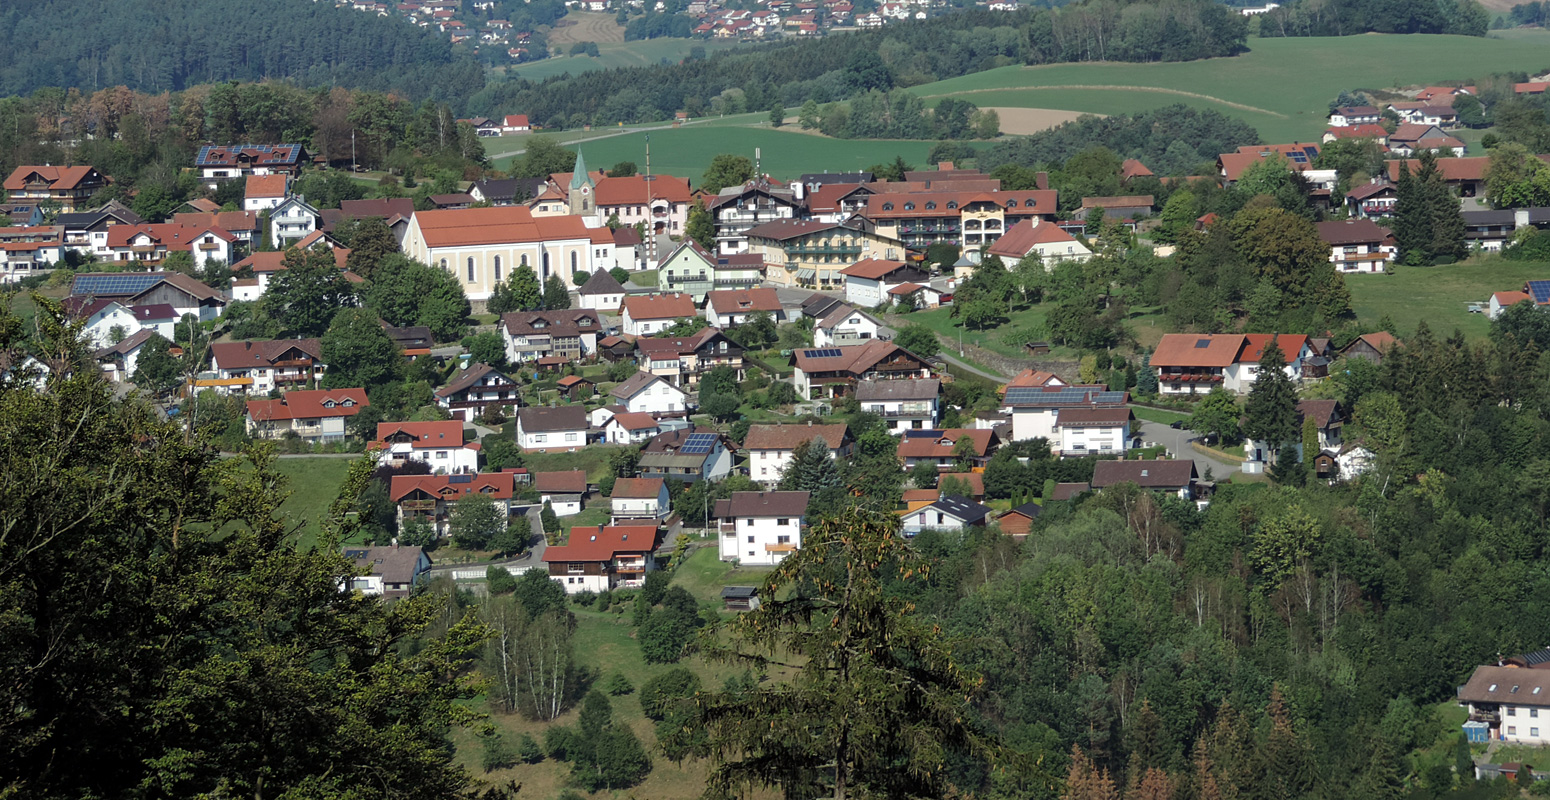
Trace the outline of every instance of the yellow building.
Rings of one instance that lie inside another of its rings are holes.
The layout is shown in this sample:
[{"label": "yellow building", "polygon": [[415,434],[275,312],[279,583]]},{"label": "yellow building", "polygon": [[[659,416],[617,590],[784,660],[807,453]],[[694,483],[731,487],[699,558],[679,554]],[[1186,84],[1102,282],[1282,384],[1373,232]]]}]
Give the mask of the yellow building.
[{"label": "yellow building", "polygon": [[843,289],[845,279],[841,271],[858,261],[867,259],[902,260],[907,254],[902,241],[874,232],[864,220],[833,223],[815,221],[779,220],[755,227],[747,232],[749,252],[763,256],[766,280],[781,285],[820,289]]},{"label": "yellow building", "polygon": [[524,265],[533,268],[541,284],[549,275],[558,275],[568,282],[573,272],[594,272],[592,233],[578,216],[535,217],[527,208],[516,206],[497,207],[423,211],[414,213],[403,243],[403,253],[416,260],[438,266],[457,277],[470,300],[487,300],[497,283],[508,280],[512,270]]}]

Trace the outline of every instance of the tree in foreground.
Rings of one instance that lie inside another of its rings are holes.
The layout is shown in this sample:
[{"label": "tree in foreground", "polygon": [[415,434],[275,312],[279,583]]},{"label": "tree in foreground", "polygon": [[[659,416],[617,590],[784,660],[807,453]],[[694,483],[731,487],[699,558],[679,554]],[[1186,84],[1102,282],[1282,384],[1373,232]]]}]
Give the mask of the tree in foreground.
[{"label": "tree in foreground", "polygon": [[[351,513],[375,466],[365,458],[352,465],[340,497],[323,518],[317,547],[297,546],[303,522],[280,513],[286,481],[267,446],[254,447],[245,459],[222,459],[215,449],[135,399],[116,400],[80,344],[55,335],[68,329],[56,303],[39,297],[39,321],[53,341],[41,343],[53,368],[45,393],[30,390],[23,369],[0,377],[0,517],[9,523],[0,541],[0,704],[0,792],[20,797],[174,797],[445,798],[471,795],[471,779],[448,745],[451,727],[476,720],[464,701],[475,696],[473,683],[459,678],[486,634],[471,616],[432,636],[424,632],[440,614],[441,596],[425,593],[388,604],[340,589],[340,579],[354,571],[339,544],[360,531]],[[20,325],[0,310],[0,352],[18,354]],[[418,637],[422,648],[400,646]]]},{"label": "tree in foreground", "polygon": [[979,691],[981,680],[958,667],[940,631],[918,618],[908,602],[883,590],[889,580],[925,580],[929,567],[901,536],[895,515],[852,508],[814,523],[799,552],[785,560],[767,579],[760,593],[768,602],[731,622],[726,630],[703,634],[701,644],[713,659],[761,669],[788,669],[792,676],[786,682],[699,695],[700,716],[709,734],[712,763],[708,793],[732,794],[745,789],[777,786],[787,797],[955,797],[949,765],[970,758],[998,756],[1001,747],[968,719],[969,700]]}]

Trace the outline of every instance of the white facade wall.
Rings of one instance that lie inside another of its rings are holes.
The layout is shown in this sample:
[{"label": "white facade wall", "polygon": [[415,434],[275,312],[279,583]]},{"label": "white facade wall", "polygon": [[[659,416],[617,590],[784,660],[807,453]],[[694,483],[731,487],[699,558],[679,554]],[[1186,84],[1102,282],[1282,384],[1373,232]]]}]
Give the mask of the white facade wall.
[{"label": "white facade wall", "polygon": [[142,327],[133,313],[123,306],[116,303],[107,306],[95,313],[87,321],[84,331],[92,347],[99,349],[107,347],[113,344],[111,333],[114,327],[120,328],[125,338],[139,331]]},{"label": "white facade wall", "polygon": [[535,450],[565,451],[578,449],[586,445],[586,430],[567,431],[539,432],[529,433],[521,430],[519,425],[518,438],[518,445],[526,449]]},{"label": "white facade wall", "polygon": [[[734,523],[734,532],[730,535],[723,533],[721,540],[721,561],[738,561],[741,565],[758,566],[775,566],[801,546],[801,528],[804,517],[779,517],[737,518]],[[779,549],[786,547],[793,548],[789,550]]]},{"label": "white facade wall", "polygon": [[852,276],[845,276],[845,301],[851,304],[870,308],[882,302],[886,290],[881,279],[871,279]]},{"label": "white facade wall", "polygon": [[917,430],[934,428],[938,419],[939,401],[936,397],[929,400],[913,400],[865,401],[862,405],[862,410],[880,415],[886,420],[888,432],[894,435],[901,435],[907,430]]},{"label": "white facade wall", "polygon": [[668,329],[676,323],[676,318],[672,319],[635,320],[626,309],[622,315],[622,325],[623,333],[635,336],[650,336]]},{"label": "white facade wall", "polygon": [[1015,407],[1011,409],[1012,429],[1012,440],[1023,441],[1042,437],[1048,440],[1052,447],[1060,446],[1061,441],[1057,435],[1055,427],[1057,412],[1052,408],[1037,408]]},{"label": "white facade wall", "polygon": [[[418,461],[428,464],[432,469],[434,474],[449,474],[477,472],[479,451],[462,446],[424,447],[407,447],[403,445],[396,445],[383,450],[379,459],[379,464],[386,464],[398,459]],[[259,390],[256,381],[253,389],[257,392],[269,390]]]},{"label": "white facade wall", "polygon": [[578,573],[561,576],[551,575],[551,579],[564,586],[567,594],[576,594],[587,591],[598,593],[609,590],[609,576],[605,574],[601,575],[587,575]]},{"label": "white facade wall", "polygon": [[411,225],[404,242],[404,252],[417,260],[440,267],[455,276],[463,286],[466,295],[472,300],[488,299],[496,283],[509,279],[510,272],[525,263],[532,268],[541,283],[551,275],[557,275],[569,285],[572,271],[593,272],[592,245],[588,239],[568,239],[539,242],[504,243],[492,245],[458,246],[429,248],[424,242],[416,226]]},{"label": "white facade wall", "polygon": [[837,324],[829,328],[816,327],[814,331],[814,347],[829,347],[846,346],[860,343],[866,340],[878,338],[881,326],[870,317],[857,311],[848,316]]},{"label": "white facade wall", "polygon": [[902,522],[902,529],[905,536],[912,537],[926,530],[953,531],[962,531],[965,527],[963,521],[932,506],[927,506],[904,515]]},{"label": "white facade wall", "polygon": [[650,498],[612,498],[611,504],[612,516],[615,520],[624,519],[630,519],[665,518],[669,513],[670,503],[669,496],[665,484],[658,497]]},{"label": "white facade wall", "polygon": [[608,443],[619,444],[638,444],[648,441],[662,431],[658,427],[646,428],[632,431],[619,424],[615,418],[610,417],[604,426],[605,438]]},{"label": "white facade wall", "polygon": [[674,413],[686,410],[686,395],[682,390],[659,378],[646,385],[643,389],[623,403],[630,412],[656,414]]},{"label": "white facade wall", "polygon": [[548,502],[556,515],[560,517],[572,516],[578,514],[582,511],[582,502],[579,495],[571,494],[553,494],[545,493],[540,495],[540,502]]},{"label": "white facade wall", "polygon": [[1077,426],[1061,427],[1059,446],[1062,453],[1068,455],[1085,455],[1089,454],[1108,455],[1113,454],[1122,455],[1127,451],[1130,440],[1129,433],[1129,424],[1121,427],[1097,427]]}]

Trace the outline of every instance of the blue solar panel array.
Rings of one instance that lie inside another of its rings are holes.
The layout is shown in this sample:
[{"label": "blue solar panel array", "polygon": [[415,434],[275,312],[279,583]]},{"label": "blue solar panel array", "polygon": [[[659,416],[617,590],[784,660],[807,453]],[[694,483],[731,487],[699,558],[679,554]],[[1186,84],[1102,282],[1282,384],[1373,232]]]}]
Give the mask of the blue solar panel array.
[{"label": "blue solar panel array", "polygon": [[455,475],[449,477],[448,484],[464,484],[471,483],[472,479],[472,475]]},{"label": "blue solar panel array", "polygon": [[937,438],[942,435],[942,431],[938,429],[911,429],[904,432],[905,438]]},{"label": "blue solar panel array", "polygon": [[808,358],[823,358],[840,356],[843,352],[838,348],[824,348],[822,349],[812,349],[804,351],[804,356]]},{"label": "blue solar panel array", "polygon": [[116,273],[112,274],[88,274],[76,276],[72,285],[71,294],[79,296],[96,296],[100,297],[127,296],[138,294],[154,286],[163,280],[163,276],[156,273]]},{"label": "blue solar panel array", "polygon": [[1103,405],[1118,405],[1123,403],[1126,393],[1122,391],[1104,391],[1076,388],[1067,388],[1056,391],[1045,391],[1036,387],[1012,387],[1007,390],[1005,401],[1008,406],[1051,407],[1073,406],[1090,404]]},{"label": "blue solar panel array", "polygon": [[1550,303],[1550,280],[1527,281],[1527,292],[1535,304],[1541,304]]},{"label": "blue solar panel array", "polygon": [[689,436],[679,451],[683,454],[707,454],[711,452],[718,437],[715,433],[694,433]]}]

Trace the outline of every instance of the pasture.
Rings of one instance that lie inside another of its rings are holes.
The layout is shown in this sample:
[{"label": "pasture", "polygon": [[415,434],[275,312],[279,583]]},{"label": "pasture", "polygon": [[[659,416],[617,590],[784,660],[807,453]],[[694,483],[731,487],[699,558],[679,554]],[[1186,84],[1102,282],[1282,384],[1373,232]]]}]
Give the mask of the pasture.
[{"label": "pasture", "polygon": [[1468,303],[1487,302],[1494,291],[1520,290],[1525,281],[1550,278],[1550,263],[1509,261],[1495,256],[1448,266],[1426,267],[1396,266],[1394,274],[1346,275],[1346,282],[1357,317],[1364,322],[1376,323],[1385,313],[1392,318],[1402,338],[1411,334],[1420,320],[1425,319],[1435,334],[1444,338],[1458,328],[1471,338],[1485,338],[1491,326],[1485,313],[1469,313]]},{"label": "pasture", "polygon": [[1001,68],[911,88],[922,98],[961,97],[982,106],[1033,108],[1114,114],[1179,103],[1218,110],[1254,125],[1267,142],[1315,140],[1325,127],[1327,104],[1343,89],[1379,89],[1467,79],[1495,72],[1519,70],[1535,73],[1550,68],[1550,33],[1542,31],[1510,31],[1484,38],[1434,35],[1367,35],[1347,37],[1251,39],[1249,52],[1238,57],[1176,63],[1090,63]]},{"label": "pasture", "polygon": [[[536,81],[567,73],[574,75],[597,70],[653,65],[665,61],[676,63],[686,58],[695,46],[703,47],[708,54],[737,46],[737,42],[710,40],[667,38],[631,41],[599,41],[599,57],[580,56],[561,56],[527,63],[504,69],[504,75]],[[562,52],[569,51],[569,46],[551,38],[551,45]]]}]

